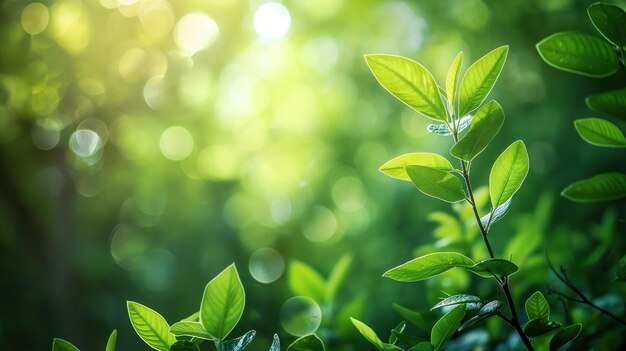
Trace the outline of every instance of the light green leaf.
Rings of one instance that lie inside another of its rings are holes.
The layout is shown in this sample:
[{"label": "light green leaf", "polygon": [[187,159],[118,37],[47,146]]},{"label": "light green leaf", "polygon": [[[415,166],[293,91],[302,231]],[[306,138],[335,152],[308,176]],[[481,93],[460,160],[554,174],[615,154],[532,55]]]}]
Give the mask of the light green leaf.
[{"label": "light green leaf", "polygon": [[451,154],[458,158],[469,162],[485,149],[497,134],[504,122],[504,113],[501,107],[496,101],[492,100],[480,108],[472,120],[469,131],[459,142],[455,144],[451,150]]},{"label": "light green leaf", "polygon": [[509,146],[497,159],[492,167],[489,179],[489,188],[492,205],[494,208],[500,206],[510,199],[521,186],[528,172],[529,166],[529,160],[525,145],[522,141],[518,140]]},{"label": "light green leaf", "polygon": [[536,319],[546,319],[546,320],[550,318],[550,307],[547,301],[541,292],[537,291],[529,297],[525,303],[525,309],[529,320]]},{"label": "light green leaf", "polygon": [[610,173],[605,173],[596,175],[590,178],[579,181],[572,184],[562,191],[561,195],[573,201],[580,202],[598,202],[618,199],[626,196],[626,174],[615,172]]},{"label": "light green leaf", "polygon": [[626,13],[624,10],[617,6],[601,3],[595,3],[588,7],[588,14],[592,22],[596,28],[606,39],[614,44],[618,47],[622,47],[626,45]]},{"label": "light green leaf", "polygon": [[339,288],[346,278],[352,262],[352,254],[344,254],[335,264],[332,269],[328,280],[326,284],[326,296],[328,300],[334,299]]},{"label": "light green leaf", "polygon": [[238,322],[243,313],[245,301],[245,293],[237,271],[233,263],[207,284],[203,296],[200,309],[200,322],[208,333],[219,340],[223,340],[232,330]]},{"label": "light green leaf", "polygon": [[404,167],[411,165],[416,165],[423,166],[444,171],[448,171],[453,169],[451,163],[444,157],[438,154],[421,152],[419,153],[410,153],[395,158],[387,162],[380,167],[380,171],[391,177],[402,180],[410,181],[411,180]]},{"label": "light green leaf", "polygon": [[621,119],[626,120],[626,88],[617,90],[609,91],[590,96],[586,98],[586,103],[591,109],[621,118]]},{"label": "light green leaf", "polygon": [[515,264],[510,261],[502,259],[495,258],[481,261],[472,266],[466,268],[467,269],[481,276],[485,277],[500,276],[508,276],[513,274],[519,270],[519,269]]},{"label": "light green leaf", "polygon": [[422,342],[407,350],[410,351],[434,351],[434,346],[429,342]]},{"label": "light green leaf", "polygon": [[153,349],[163,351],[169,351],[171,345],[176,342],[175,336],[169,332],[170,327],[164,318],[157,312],[145,306],[135,302],[129,301],[127,303],[127,307],[130,320],[133,327],[141,339]]},{"label": "light green leaf", "polygon": [[397,281],[406,282],[413,282],[423,280],[437,275],[456,267],[466,267],[474,265],[474,261],[467,257],[459,253],[453,252],[436,252],[419,257],[385,272],[383,276]]},{"label": "light green leaf", "polygon": [[256,334],[255,330],[251,330],[242,336],[235,339],[229,340],[222,343],[220,351],[244,351],[254,338]]},{"label": "light green leaf", "polygon": [[572,325],[560,329],[553,337],[550,342],[550,350],[556,350],[571,341],[575,339],[580,333],[582,329],[582,324],[579,323]]},{"label": "light green leaf", "polygon": [[437,350],[441,349],[445,344],[455,333],[459,327],[466,313],[466,306],[463,304],[456,307],[441,318],[433,327],[431,331],[431,343],[434,347]]},{"label": "light green leaf", "polygon": [[463,52],[459,52],[448,71],[446,79],[446,95],[449,102],[451,106],[455,106],[455,100],[457,89],[459,77],[463,59]]},{"label": "light green leaf", "polygon": [[603,40],[594,36],[585,33],[577,32],[560,32],[552,35],[546,38],[537,44],[537,49],[540,55],[546,63],[558,69],[591,77],[604,77],[612,75],[618,71],[619,65],[616,55],[611,45]]},{"label": "light green leaf", "polygon": [[391,55],[366,55],[365,59],[372,72],[380,84],[389,92],[398,99],[415,110],[432,119],[443,121],[447,119],[447,113],[439,92],[439,89],[431,73],[419,63],[404,57]]},{"label": "light green leaf", "polygon": [[269,351],[280,351],[280,340],[277,334],[275,334],[273,338],[273,342],[272,343]]},{"label": "light green leaf", "polygon": [[461,182],[459,178],[450,173],[429,167],[411,165],[404,168],[418,190],[427,195],[447,202],[453,203],[461,201],[465,199],[466,195]]},{"label": "light green leaf", "polygon": [[489,213],[481,218],[481,224],[486,228],[489,224],[489,226],[496,222],[506,215],[507,212],[512,201],[512,197],[503,204],[497,207]]},{"label": "light green leaf", "polygon": [[524,327],[524,333],[529,337],[533,338],[557,329],[561,327],[561,324],[557,322],[549,321],[545,319],[531,319]]},{"label": "light green leaf", "polygon": [[189,336],[198,338],[206,340],[212,340],[217,339],[205,330],[203,325],[199,322],[186,321],[182,321],[174,324],[170,328],[170,332],[177,336]]},{"label": "light green leaf", "polygon": [[368,326],[364,323],[352,317],[351,320],[354,325],[359,332],[364,338],[375,346],[380,350],[384,350],[384,344],[373,330]]},{"label": "light green leaf", "polygon": [[482,302],[480,298],[476,296],[464,294],[457,294],[459,295],[454,295],[444,299],[439,302],[431,308],[431,311],[439,308],[456,305],[462,304],[466,304],[466,310],[480,309],[482,306]]},{"label": "light green leaf", "polygon": [[293,259],[289,265],[288,278],[289,285],[293,293],[299,296],[306,296],[311,298],[320,303],[324,302],[326,297],[326,283],[320,274],[307,264]]},{"label": "light green leaf", "polygon": [[469,67],[462,80],[459,97],[459,115],[463,116],[479,107],[491,90],[500,74],[506,59],[508,52],[508,46],[502,46],[490,52],[481,58]]},{"label": "light green leaf", "polygon": [[107,342],[106,348],[105,351],[115,351],[117,335],[117,330],[113,330]]},{"label": "light green leaf", "polygon": [[177,341],[171,346],[170,351],[200,351],[200,350],[199,346],[194,343],[194,342],[186,340],[181,340]]},{"label": "light green leaf", "polygon": [[468,328],[482,320],[496,314],[502,305],[501,301],[495,300],[484,305],[479,311],[477,315],[469,319],[459,327],[458,331],[460,332]]},{"label": "light green leaf", "polygon": [[65,340],[56,338],[54,339],[53,340],[52,351],[79,351],[79,349],[69,342]]},{"label": "light green leaf", "polygon": [[310,334],[302,337],[298,339],[287,348],[287,351],[325,351],[324,345],[322,341],[318,336],[314,334]]},{"label": "light green leaf", "polygon": [[612,123],[606,120],[598,118],[587,118],[575,120],[574,124],[577,131],[583,140],[593,145],[606,147],[625,148],[626,146],[626,138],[620,129]]},{"label": "light green leaf", "polygon": [[198,311],[196,312],[195,312],[189,316],[181,320],[182,321],[189,321],[198,322],[199,320],[200,312]]}]

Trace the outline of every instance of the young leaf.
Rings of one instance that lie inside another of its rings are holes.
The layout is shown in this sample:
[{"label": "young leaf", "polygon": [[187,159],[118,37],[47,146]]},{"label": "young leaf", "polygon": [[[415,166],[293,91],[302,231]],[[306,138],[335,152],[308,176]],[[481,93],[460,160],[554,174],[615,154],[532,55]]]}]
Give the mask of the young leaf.
[{"label": "young leaf", "polygon": [[459,115],[462,116],[479,107],[491,90],[500,74],[506,59],[508,51],[508,46],[502,46],[490,52],[469,67],[462,80],[459,97]]},{"label": "young leaf", "polygon": [[619,68],[617,57],[611,45],[603,40],[589,34],[577,32],[560,32],[547,37],[536,45],[538,52],[545,62],[558,69],[574,73],[592,77],[607,77],[617,72]]},{"label": "young leaf", "polygon": [[476,296],[464,294],[460,294],[458,295],[454,295],[444,299],[439,302],[431,308],[431,311],[439,308],[461,304],[466,304],[467,311],[468,310],[478,309],[482,307],[482,303],[480,298]]},{"label": "young leaf", "polygon": [[245,295],[243,287],[234,264],[233,263],[207,284],[202,298],[200,310],[200,321],[206,331],[219,340],[223,340],[232,330],[242,316],[245,302]]},{"label": "young leaf", "polygon": [[617,6],[601,3],[594,3],[588,9],[588,14],[596,29],[609,41],[618,47],[622,47],[626,45],[626,13],[624,10]]},{"label": "young leaf", "polygon": [[459,327],[466,313],[466,305],[461,304],[442,317],[433,327],[431,331],[431,343],[434,347],[437,350],[441,349],[450,338],[452,337]]},{"label": "young leaf", "polygon": [[449,171],[453,169],[451,163],[444,157],[437,154],[420,152],[422,153],[410,153],[395,158],[387,162],[380,167],[380,171],[391,177],[402,180],[410,181],[411,180],[405,169],[406,166],[415,165],[423,166],[444,171]]},{"label": "young leaf", "polygon": [[325,347],[322,341],[318,336],[314,334],[310,334],[302,337],[298,339],[287,348],[287,351],[325,351]]},{"label": "young leaf", "polygon": [[402,334],[406,327],[406,322],[402,320],[395,328],[391,330],[391,333],[389,337],[389,344],[395,344],[398,340],[398,335]]},{"label": "young leaf", "polygon": [[208,333],[200,322],[185,321],[181,321],[174,324],[170,327],[170,332],[176,336],[188,336],[206,340],[213,340],[216,338]]},{"label": "young leaf", "polygon": [[434,346],[429,342],[422,342],[407,350],[410,351],[434,351]]},{"label": "young leaf", "polygon": [[445,121],[447,118],[447,113],[439,92],[439,89],[431,73],[419,63],[404,57],[389,55],[366,55],[365,59],[372,72],[380,84],[389,92],[398,99],[410,107],[428,117],[435,120]]},{"label": "young leaf", "polygon": [[117,336],[117,331],[115,330],[113,330],[107,342],[106,348],[105,351],[115,351],[116,342]]},{"label": "young leaf", "polygon": [[79,349],[69,342],[65,340],[56,338],[54,339],[53,340],[52,351],[79,351]]},{"label": "young leaf", "polygon": [[466,195],[461,182],[459,178],[447,172],[436,169],[423,166],[418,166],[412,165],[404,167],[407,173],[418,190],[427,195],[447,202],[453,203],[461,201],[465,199]]},{"label": "young leaf", "polygon": [[364,323],[356,319],[351,317],[352,322],[359,332],[364,338],[375,346],[380,350],[384,350],[384,344],[373,330],[368,326]]},{"label": "young leaf", "polygon": [[612,123],[606,120],[598,118],[587,118],[583,119],[579,119],[574,121],[575,128],[583,140],[593,145],[606,147],[625,148],[626,146],[626,138],[619,128]]},{"label": "young leaf", "polygon": [[501,107],[496,101],[492,100],[478,110],[472,121],[468,132],[459,142],[455,144],[451,150],[451,154],[458,158],[469,162],[485,149],[492,139],[496,136],[504,122],[504,113]]},{"label": "young leaf", "polygon": [[275,334],[273,338],[273,341],[269,350],[270,351],[280,351],[280,340],[277,334]]},{"label": "young leaf", "polygon": [[327,299],[332,300],[335,296],[339,288],[346,278],[352,262],[352,254],[344,254],[335,264],[332,270],[326,283],[326,295]]},{"label": "young leaf", "polygon": [[530,296],[525,303],[525,309],[529,320],[536,319],[549,319],[550,315],[550,307],[547,301],[541,292],[537,291]]},{"label": "young leaf", "polygon": [[573,201],[580,202],[598,202],[618,199],[626,196],[626,174],[615,172],[611,173],[605,173],[593,176],[593,177],[576,182],[572,184],[562,191],[561,195]]},{"label": "young leaf", "polygon": [[[451,136],[452,134],[447,124],[443,123],[434,123],[436,124],[431,124],[427,126],[427,131],[433,134],[443,136]],[[470,124],[473,118],[472,116],[468,115],[462,117],[458,123],[458,133],[459,133],[466,129]]]},{"label": "young leaf", "polygon": [[254,330],[251,330],[242,336],[235,339],[230,340],[226,341],[221,344],[221,351],[244,351],[254,338],[256,333]]},{"label": "young leaf", "polygon": [[292,260],[289,266],[288,275],[288,280],[290,288],[296,295],[309,297],[320,303],[324,302],[326,293],[326,283],[320,274],[311,267],[304,263],[296,260]]},{"label": "young leaf", "polygon": [[132,325],[140,338],[153,349],[163,351],[169,351],[171,345],[176,342],[175,336],[169,332],[170,327],[164,318],[157,312],[145,306],[135,302],[128,301],[127,306],[129,317]]},{"label": "young leaf", "polygon": [[501,276],[508,276],[513,274],[520,269],[513,263],[507,260],[495,258],[481,261],[472,266],[466,268],[479,275],[484,277]]},{"label": "young leaf", "polygon": [[198,345],[191,341],[185,340],[180,340],[178,341],[177,341],[171,346],[170,351],[200,351],[200,349]]},{"label": "young leaf", "polygon": [[492,224],[496,222],[506,215],[512,200],[512,197],[503,204],[497,207],[489,213],[481,218],[481,224],[485,227]]},{"label": "young leaf", "polygon": [[561,324],[557,322],[549,321],[545,319],[531,319],[524,327],[524,333],[529,337],[533,338],[557,329],[561,327]]},{"label": "young leaf", "polygon": [[550,342],[550,350],[556,350],[571,341],[575,339],[580,333],[582,329],[582,324],[578,323],[573,325],[568,326],[561,329],[554,335]]},{"label": "young leaf", "polygon": [[463,59],[463,52],[459,52],[448,71],[446,79],[446,95],[449,102],[451,106],[454,106],[459,77]]},{"label": "young leaf", "polygon": [[453,252],[436,252],[419,257],[385,272],[383,276],[397,281],[406,282],[413,282],[423,280],[437,275],[456,267],[467,267],[475,264],[471,259],[459,253]]},{"label": "young leaf", "polygon": [[458,331],[460,332],[470,327],[480,321],[491,316],[495,315],[502,305],[501,301],[495,300],[484,305],[479,311],[477,315],[469,319],[459,327]]},{"label": "young leaf", "polygon": [[489,179],[489,189],[492,204],[494,208],[500,206],[510,199],[521,186],[528,172],[529,166],[529,160],[525,145],[522,141],[518,140],[509,146],[497,159],[492,167]]},{"label": "young leaf", "polygon": [[587,97],[586,100],[588,107],[594,110],[618,117],[626,121],[626,88],[622,89],[616,90],[601,93]]},{"label": "young leaf", "polygon": [[198,322],[199,320],[199,318],[200,312],[198,311],[181,320],[182,321],[187,321]]}]

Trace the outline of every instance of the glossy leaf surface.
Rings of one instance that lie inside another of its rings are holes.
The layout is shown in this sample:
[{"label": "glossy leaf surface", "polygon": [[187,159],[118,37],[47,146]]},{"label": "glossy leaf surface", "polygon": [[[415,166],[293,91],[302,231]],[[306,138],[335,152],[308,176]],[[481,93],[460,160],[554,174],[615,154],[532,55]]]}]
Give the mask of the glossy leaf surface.
[{"label": "glossy leaf surface", "polygon": [[456,332],[466,314],[466,305],[461,304],[443,316],[433,327],[431,331],[431,343],[434,347],[437,350],[441,349],[446,343]]},{"label": "glossy leaf surface", "polygon": [[537,291],[530,296],[525,303],[525,309],[529,320],[536,319],[546,319],[546,320],[550,318],[550,307],[547,301],[541,292]]},{"label": "glossy leaf surface", "polygon": [[498,157],[493,166],[489,178],[489,188],[492,206],[497,207],[507,202],[521,186],[529,170],[529,160],[525,145],[522,141],[518,140],[512,144]]},{"label": "glossy leaf surface", "polygon": [[573,201],[580,202],[596,202],[614,200],[626,196],[626,174],[615,172],[610,173],[605,173],[593,176],[593,177],[576,182],[564,189],[561,195]]},{"label": "glossy leaf surface", "polygon": [[508,52],[508,46],[502,46],[488,53],[470,66],[464,76],[462,81],[459,96],[459,115],[462,116],[479,107],[491,90],[500,74],[504,65]]},{"label": "glossy leaf surface", "polygon": [[154,349],[162,351],[169,351],[172,344],[176,342],[176,339],[173,334],[169,332],[170,327],[164,318],[157,312],[145,306],[135,302],[128,301],[127,306],[130,320],[133,327],[141,339],[147,344]]},{"label": "glossy leaf surface", "polygon": [[467,133],[459,142],[455,144],[451,150],[451,154],[458,158],[469,162],[482,152],[497,134],[504,122],[504,113],[501,107],[496,101],[493,100],[481,107],[473,118]]},{"label": "glossy leaf surface", "polygon": [[626,12],[621,8],[617,6],[603,3],[595,3],[588,7],[588,14],[592,22],[598,31],[608,40],[617,46],[622,47],[626,45]]},{"label": "glossy leaf surface", "polygon": [[452,174],[436,169],[423,166],[416,166],[413,165],[404,167],[416,188],[426,195],[448,202],[453,203],[461,201],[465,199],[466,195],[460,179]]},{"label": "glossy leaf surface", "polygon": [[626,146],[626,138],[620,129],[614,124],[606,120],[598,118],[577,119],[574,123],[576,130],[583,140],[593,145],[606,147],[625,148]]},{"label": "glossy leaf surface", "polygon": [[419,153],[411,153],[399,156],[387,162],[380,167],[380,171],[391,177],[402,180],[411,181],[411,179],[405,169],[406,166],[414,165],[423,166],[444,171],[448,171],[453,169],[451,163],[444,157],[438,154],[421,152]]},{"label": "glossy leaf surface", "polygon": [[586,102],[589,108],[601,112],[626,120],[626,88],[609,91],[592,95],[586,98]]},{"label": "glossy leaf surface", "polygon": [[208,333],[219,340],[223,340],[232,330],[238,322],[243,313],[245,301],[245,295],[243,287],[236,269],[234,265],[230,265],[216,277],[207,284],[202,299],[200,310],[200,322]]},{"label": "glossy leaf surface", "polygon": [[466,267],[475,264],[471,259],[459,253],[451,252],[437,252],[419,257],[390,270],[384,273],[383,276],[395,280],[405,282],[413,282],[423,280],[437,275],[456,267]]},{"label": "glossy leaf surface", "polygon": [[170,332],[177,336],[189,336],[207,340],[213,340],[216,338],[205,330],[203,325],[199,322],[186,321],[182,321],[174,324],[170,327]]},{"label": "glossy leaf surface", "polygon": [[458,89],[458,85],[460,73],[461,68],[463,60],[463,53],[459,51],[459,53],[454,60],[449,69],[446,78],[446,93],[447,99],[451,106],[455,106],[456,93]]}]

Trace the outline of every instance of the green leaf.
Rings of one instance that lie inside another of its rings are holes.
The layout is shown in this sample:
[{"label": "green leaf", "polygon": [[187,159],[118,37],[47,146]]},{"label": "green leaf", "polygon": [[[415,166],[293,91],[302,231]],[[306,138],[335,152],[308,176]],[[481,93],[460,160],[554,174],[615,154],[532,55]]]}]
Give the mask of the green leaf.
[{"label": "green leaf", "polygon": [[322,276],[310,266],[302,262],[296,260],[290,261],[288,279],[289,285],[293,293],[299,296],[304,296],[309,297],[320,303],[324,302],[326,297],[326,284]]},{"label": "green leaf", "polygon": [[626,120],[626,88],[609,91],[593,95],[586,98],[586,103],[591,109],[621,118],[621,119]]},{"label": "green leaf", "polygon": [[189,316],[181,320],[182,321],[187,321],[198,322],[199,320],[200,312],[198,311],[196,312],[195,312]]},{"label": "green leaf", "polygon": [[229,340],[222,343],[220,351],[244,351],[254,338],[256,334],[255,330],[251,330],[242,336],[235,339]]},{"label": "green leaf", "polygon": [[425,314],[417,311],[414,311],[398,304],[394,303],[391,307],[397,312],[405,319],[415,325],[422,329],[428,330],[432,328],[433,323],[429,321]]},{"label": "green leaf", "polygon": [[451,150],[451,154],[458,158],[469,162],[485,149],[497,134],[504,122],[504,113],[501,107],[496,101],[492,100],[480,108],[472,120],[469,131],[459,142],[455,144]]},{"label": "green leaf", "polygon": [[345,280],[349,271],[353,258],[351,254],[344,254],[335,264],[332,269],[327,282],[326,283],[326,296],[328,300],[333,300],[341,285]]},{"label": "green leaf", "polygon": [[395,344],[398,340],[398,339],[397,335],[402,334],[406,327],[406,322],[402,320],[395,328],[391,330],[391,333],[389,339],[389,344]]},{"label": "green leaf", "polygon": [[135,302],[128,301],[127,306],[129,317],[132,325],[140,338],[153,349],[163,351],[169,351],[171,345],[176,342],[175,336],[169,332],[170,327],[164,318],[157,312],[145,306]]},{"label": "green leaf", "polygon": [[426,195],[448,202],[453,203],[461,201],[465,199],[466,195],[461,182],[460,179],[452,174],[437,169],[421,166],[410,165],[405,167],[407,173],[418,190],[419,190]]},{"label": "green leaf", "polygon": [[410,107],[426,116],[435,120],[445,121],[447,118],[447,113],[439,92],[439,89],[431,73],[424,67],[420,64],[412,60],[400,56],[386,55],[366,55],[365,59],[372,72],[380,84],[389,92],[398,99]]},{"label": "green leaf", "polygon": [[620,282],[626,282],[626,256],[624,256],[621,260],[615,274],[615,281]]},{"label": "green leaf", "polygon": [[431,331],[431,343],[434,347],[437,350],[441,349],[445,344],[455,333],[459,327],[466,313],[466,306],[463,304],[456,307],[441,318],[433,327]]},{"label": "green leaf", "polygon": [[626,146],[626,138],[619,128],[612,123],[606,120],[598,118],[587,118],[575,120],[574,124],[577,131],[583,140],[593,145],[606,147],[625,148]]},{"label": "green leaf", "polygon": [[479,311],[477,315],[469,319],[459,327],[458,331],[460,332],[468,328],[482,320],[496,314],[502,305],[501,301],[495,300],[484,305]]},{"label": "green leaf", "polygon": [[180,340],[178,341],[177,341],[171,346],[170,351],[200,351],[200,350],[199,346],[192,342],[187,340]]},{"label": "green leaf", "polygon": [[580,333],[582,329],[582,324],[579,323],[572,325],[560,329],[554,336],[550,342],[550,350],[556,350],[571,341],[575,339]]},{"label": "green leaf", "polygon": [[325,351],[324,345],[322,341],[318,336],[314,334],[310,334],[302,337],[298,339],[287,348],[287,351]]},{"label": "green leaf", "polygon": [[215,340],[216,338],[205,330],[204,326],[199,322],[186,321],[182,321],[174,324],[170,327],[170,332],[177,336],[189,336],[198,338],[206,340]]},{"label": "green leaf", "polygon": [[499,220],[505,216],[508,211],[510,205],[512,200],[512,197],[503,204],[497,207],[489,213],[481,218],[481,223],[485,228],[489,225],[491,225]]},{"label": "green leaf", "polygon": [[375,346],[380,350],[384,349],[383,343],[374,331],[368,326],[364,323],[356,319],[351,317],[351,321],[359,332],[364,338]]},{"label": "green leaf", "polygon": [[406,282],[413,282],[423,280],[437,275],[456,267],[466,267],[471,266],[475,263],[471,259],[459,253],[453,252],[436,252],[419,257],[385,272],[383,276],[397,281]]},{"label": "green leaf", "polygon": [[510,199],[521,186],[528,172],[529,166],[529,160],[525,145],[522,141],[518,140],[509,146],[497,159],[492,167],[489,179],[489,188],[492,206],[497,207],[503,204]]},{"label": "green leaf", "polygon": [[481,276],[486,277],[490,277],[494,276],[505,277],[513,274],[519,270],[518,266],[510,261],[503,259],[494,258],[481,261],[472,266],[466,268],[467,269]]},{"label": "green leaf", "polygon": [[272,343],[269,351],[280,351],[280,340],[277,334],[275,334],[273,338],[273,342]]},{"label": "green leaf", "polygon": [[560,32],[552,35],[546,38],[537,44],[537,50],[544,61],[555,68],[565,71],[592,77],[607,77],[617,72],[619,68],[617,57],[611,45],[599,38],[585,33],[577,32]]},{"label": "green leaf", "polygon": [[439,308],[461,304],[466,304],[466,309],[469,310],[478,309],[482,307],[482,302],[480,298],[476,296],[464,294],[457,294],[459,295],[454,295],[444,299],[439,302],[431,308],[431,311]]},{"label": "green leaf", "polygon": [[434,346],[429,342],[422,342],[407,350],[410,351],[434,351]]},{"label": "green leaf", "polygon": [[203,296],[200,309],[200,321],[208,333],[219,340],[223,340],[232,330],[242,316],[245,302],[245,295],[244,290],[235,266],[233,263],[207,284]]},{"label": "green leaf", "polygon": [[56,338],[54,339],[53,340],[52,351],[79,351],[79,349],[69,342],[65,340]]},{"label": "green leaf", "polygon": [[404,167],[411,165],[416,165],[423,166],[444,171],[449,171],[453,169],[451,163],[444,157],[440,155],[432,153],[410,153],[395,158],[387,162],[380,167],[380,171],[391,177],[402,180],[410,181],[411,180]]},{"label": "green leaf", "polygon": [[545,319],[531,319],[524,327],[524,333],[529,337],[533,338],[557,329],[561,327],[561,324],[557,322],[549,321]]},{"label": "green leaf", "polygon": [[537,291],[529,297],[525,303],[525,309],[529,320],[536,319],[546,319],[546,320],[550,318],[550,307],[547,301],[541,292]]},{"label": "green leaf", "polygon": [[626,174],[615,172],[610,173],[605,173],[596,175],[590,178],[579,181],[572,184],[562,191],[561,195],[573,201],[580,202],[598,202],[618,199],[626,196]]},{"label": "green leaf", "polygon": [[113,330],[107,342],[106,348],[105,351],[115,351],[117,335],[117,330]]},{"label": "green leaf", "polygon": [[617,6],[601,3],[595,3],[588,7],[588,14],[592,22],[598,31],[609,41],[618,47],[622,47],[626,45],[626,13],[624,10]]},{"label": "green leaf", "polygon": [[459,99],[459,115],[462,116],[479,107],[491,90],[500,74],[506,59],[508,52],[508,46],[502,46],[490,52],[481,58],[469,67],[463,78],[461,85]]},{"label": "green leaf", "polygon": [[449,102],[451,106],[455,106],[455,100],[457,89],[459,77],[463,59],[463,52],[459,52],[448,71],[446,79],[446,95]]}]

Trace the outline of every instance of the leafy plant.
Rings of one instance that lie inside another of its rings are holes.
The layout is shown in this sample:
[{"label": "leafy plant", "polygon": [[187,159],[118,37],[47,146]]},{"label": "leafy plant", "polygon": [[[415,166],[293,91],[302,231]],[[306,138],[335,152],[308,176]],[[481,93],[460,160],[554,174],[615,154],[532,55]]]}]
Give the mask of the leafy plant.
[{"label": "leafy plant", "polygon": [[[561,70],[595,78],[600,78],[610,76],[618,72],[620,67],[626,70],[626,12],[618,6],[601,3],[595,3],[588,7],[588,16],[602,37],[577,32],[562,32],[551,35],[538,43],[536,47],[543,60],[550,65]],[[611,172],[596,175],[573,183],[563,190],[562,195],[570,200],[580,202],[594,202],[615,200],[626,196],[626,174],[619,172]],[[615,148],[626,148],[626,139],[622,131],[610,121],[599,118],[585,118],[574,121],[576,130],[583,140],[595,146]],[[586,98],[586,104],[591,109],[626,121],[626,88],[596,94]]]},{"label": "leafy plant", "polygon": [[[555,322],[548,321],[545,314],[547,302],[538,300],[538,294],[533,295],[527,304],[531,311],[528,324],[523,329],[509,285],[511,275],[518,271],[518,266],[509,260],[496,258],[488,237],[489,232],[494,223],[505,215],[515,194],[520,188],[528,172],[529,162],[525,144],[520,140],[514,142],[494,161],[489,178],[489,195],[492,209],[482,217],[479,212],[480,208],[469,178],[472,162],[496,136],[504,121],[504,113],[501,106],[494,100],[482,105],[501,73],[508,51],[508,46],[502,46],[492,51],[471,65],[460,80],[463,56],[460,52],[452,64],[447,76],[445,89],[438,86],[432,74],[421,64],[404,57],[385,55],[366,55],[365,60],[379,83],[396,98],[423,115],[437,122],[427,128],[433,134],[451,137],[453,144],[450,154],[458,159],[460,167],[456,168],[442,155],[427,153],[413,153],[397,157],[383,165],[379,170],[391,177],[412,182],[419,191],[428,196],[450,203],[466,202],[470,208],[488,254],[487,259],[476,262],[460,252],[436,252],[418,257],[386,272],[382,276],[402,282],[413,282],[431,278],[455,268],[467,270],[481,277],[495,279],[504,294],[510,311],[510,317],[500,311],[502,304],[500,300],[487,301],[477,296],[464,294],[447,297],[432,308],[451,308],[431,328],[430,341],[416,340],[394,328],[389,343],[384,343],[371,328],[359,320],[352,320],[358,331],[379,350],[440,350],[456,333],[492,316],[497,316],[509,324],[517,333],[528,350],[554,349],[574,339],[577,334]],[[421,315],[397,305],[402,315],[424,325]],[[466,319],[469,313],[474,315]]]}]

